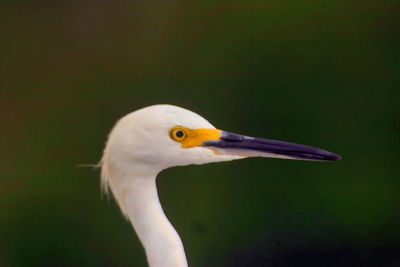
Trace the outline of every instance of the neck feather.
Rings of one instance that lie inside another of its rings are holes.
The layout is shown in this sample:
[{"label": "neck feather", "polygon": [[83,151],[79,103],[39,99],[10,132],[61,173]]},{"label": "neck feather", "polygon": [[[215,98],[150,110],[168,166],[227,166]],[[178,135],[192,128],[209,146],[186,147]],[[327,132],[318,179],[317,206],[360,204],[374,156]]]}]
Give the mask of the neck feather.
[{"label": "neck feather", "polygon": [[145,249],[147,257],[150,267],[187,267],[187,262],[182,242],[179,236],[169,221],[164,213],[158,197],[156,185],[156,174],[135,174],[131,176],[112,173],[112,177],[106,178],[110,187],[124,214],[128,217]]}]

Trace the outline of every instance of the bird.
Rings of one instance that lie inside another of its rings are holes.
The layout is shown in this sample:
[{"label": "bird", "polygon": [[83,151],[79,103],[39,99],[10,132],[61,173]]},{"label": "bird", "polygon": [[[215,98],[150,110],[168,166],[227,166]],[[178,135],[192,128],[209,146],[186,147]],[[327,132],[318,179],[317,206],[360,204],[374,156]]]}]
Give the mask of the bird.
[{"label": "bird", "polygon": [[340,156],[324,150],[304,145],[274,140],[257,138],[233,133],[217,129],[203,117],[187,109],[169,104],[156,104],[139,109],[128,114],[119,119],[109,134],[100,163],[101,169],[101,186],[106,194],[111,192],[119,206],[122,213],[132,225],[145,251],[149,267],[187,267],[188,264],[183,244],[179,235],[167,218],[159,201],[156,184],[156,177],[161,171],[171,167],[194,164],[198,165],[207,163],[228,161],[254,157],[276,158],[319,161],[339,161]]}]

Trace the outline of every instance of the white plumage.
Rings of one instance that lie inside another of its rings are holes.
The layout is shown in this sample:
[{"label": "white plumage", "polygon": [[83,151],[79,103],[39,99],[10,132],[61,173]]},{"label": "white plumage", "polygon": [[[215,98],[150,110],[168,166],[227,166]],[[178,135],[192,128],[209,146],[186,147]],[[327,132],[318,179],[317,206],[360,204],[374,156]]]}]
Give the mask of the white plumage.
[{"label": "white plumage", "polygon": [[188,265],[181,239],[165,215],[158,198],[156,184],[156,177],[159,172],[169,167],[193,164],[201,164],[224,161],[256,156],[330,161],[339,159],[338,156],[324,150],[283,142],[241,136],[218,130],[205,119],[193,112],[176,106],[168,105],[154,105],[133,112],[120,119],[110,133],[101,162],[101,171],[102,187],[106,193],[110,189],[119,205],[123,214],[129,219],[145,249],[150,267],[183,267]]}]

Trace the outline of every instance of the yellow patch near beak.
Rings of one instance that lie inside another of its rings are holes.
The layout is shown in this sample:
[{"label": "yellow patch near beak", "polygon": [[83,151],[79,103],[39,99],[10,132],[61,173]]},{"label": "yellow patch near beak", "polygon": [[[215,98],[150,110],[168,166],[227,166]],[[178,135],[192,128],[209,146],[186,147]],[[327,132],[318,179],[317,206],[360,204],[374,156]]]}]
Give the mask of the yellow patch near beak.
[{"label": "yellow patch near beak", "polygon": [[220,139],[223,133],[219,130],[213,129],[203,129],[189,130],[188,128],[188,136],[181,142],[182,144],[182,148],[188,148],[198,146],[202,146],[204,142],[211,141],[215,141]]},{"label": "yellow patch near beak", "polygon": [[222,131],[215,129],[189,129],[181,126],[177,126],[170,130],[170,135],[173,140],[182,144],[182,148],[190,148],[198,146],[202,146],[204,142],[211,141],[215,141],[220,139],[222,135]]}]

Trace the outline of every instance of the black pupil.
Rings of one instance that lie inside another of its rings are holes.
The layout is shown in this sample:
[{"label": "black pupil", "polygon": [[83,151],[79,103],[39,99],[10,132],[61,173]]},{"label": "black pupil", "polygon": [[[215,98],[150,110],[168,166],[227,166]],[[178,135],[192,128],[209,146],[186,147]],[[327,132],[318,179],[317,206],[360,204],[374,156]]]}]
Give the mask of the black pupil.
[{"label": "black pupil", "polygon": [[184,135],[183,131],[180,130],[176,132],[176,135],[178,138],[182,138]]}]

